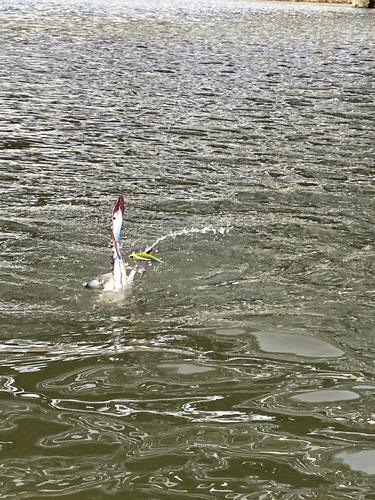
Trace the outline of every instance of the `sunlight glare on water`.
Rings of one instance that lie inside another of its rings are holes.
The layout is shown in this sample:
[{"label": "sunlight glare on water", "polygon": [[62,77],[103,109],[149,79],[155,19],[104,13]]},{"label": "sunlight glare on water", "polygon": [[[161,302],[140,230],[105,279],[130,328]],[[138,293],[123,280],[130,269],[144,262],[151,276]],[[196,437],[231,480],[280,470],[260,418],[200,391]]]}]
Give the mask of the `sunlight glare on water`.
[{"label": "sunlight glare on water", "polygon": [[[206,2],[44,0],[40,2],[5,0],[0,7],[1,76],[0,123],[0,272],[0,400],[0,499],[50,498],[154,500],[158,499],[299,500],[316,499],[369,500],[375,497],[374,384],[375,230],[374,142],[375,12],[343,5],[210,0]],[[121,242],[123,256],[152,247],[164,264],[153,263],[118,300],[100,300],[100,294],[81,285],[110,269],[110,216],[120,193],[126,200]]]}]

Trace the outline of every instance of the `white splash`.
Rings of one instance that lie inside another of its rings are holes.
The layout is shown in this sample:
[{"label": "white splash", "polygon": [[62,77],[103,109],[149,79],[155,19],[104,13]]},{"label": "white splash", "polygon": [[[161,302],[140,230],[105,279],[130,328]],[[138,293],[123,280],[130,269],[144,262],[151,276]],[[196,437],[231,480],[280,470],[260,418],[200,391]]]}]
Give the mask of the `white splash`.
[{"label": "white splash", "polygon": [[207,226],[203,228],[193,228],[195,227],[189,229],[185,228],[182,230],[170,233],[166,235],[162,236],[155,240],[153,244],[148,248],[154,248],[157,244],[166,239],[170,238],[174,239],[179,236],[187,235],[197,233],[201,234],[205,234],[211,232],[215,234],[218,233],[224,236],[226,234],[231,230],[231,226],[223,227],[216,228],[211,226]]}]

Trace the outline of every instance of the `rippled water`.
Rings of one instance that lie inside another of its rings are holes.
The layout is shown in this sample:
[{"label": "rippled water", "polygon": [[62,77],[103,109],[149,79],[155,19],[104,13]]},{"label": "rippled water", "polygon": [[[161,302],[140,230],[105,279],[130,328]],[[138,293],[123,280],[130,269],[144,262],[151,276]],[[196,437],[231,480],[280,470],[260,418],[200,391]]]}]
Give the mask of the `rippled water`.
[{"label": "rippled water", "polygon": [[[68,499],[228,499],[232,500],[375,499],[374,320],[375,295],[374,162],[375,12],[343,6],[242,2],[223,0],[204,2],[133,1],[111,2],[2,2],[0,9],[0,46],[1,244],[0,499],[60,497]],[[165,264],[148,269],[145,278],[137,281],[122,303],[106,304],[81,284],[109,268],[109,216],[119,193],[127,200],[122,239],[124,255],[152,244]]]}]

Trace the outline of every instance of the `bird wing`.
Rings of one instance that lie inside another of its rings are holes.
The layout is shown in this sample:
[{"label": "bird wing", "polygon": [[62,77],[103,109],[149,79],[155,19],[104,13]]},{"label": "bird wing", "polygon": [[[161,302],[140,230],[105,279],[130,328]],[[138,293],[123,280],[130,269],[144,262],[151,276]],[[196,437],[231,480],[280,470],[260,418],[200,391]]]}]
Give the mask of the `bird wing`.
[{"label": "bird wing", "polygon": [[118,199],[113,211],[112,219],[111,224],[111,236],[112,236],[110,245],[112,254],[113,280],[114,278],[114,288],[117,289],[122,287],[122,284],[124,272],[124,266],[120,249],[119,242],[119,238],[121,230],[123,220],[124,208],[124,199],[122,194]]}]

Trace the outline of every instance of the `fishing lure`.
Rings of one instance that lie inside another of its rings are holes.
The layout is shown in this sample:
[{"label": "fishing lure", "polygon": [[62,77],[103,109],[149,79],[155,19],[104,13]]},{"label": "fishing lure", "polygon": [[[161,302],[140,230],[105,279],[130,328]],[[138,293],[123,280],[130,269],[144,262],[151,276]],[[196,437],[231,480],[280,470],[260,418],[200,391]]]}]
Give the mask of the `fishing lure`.
[{"label": "fishing lure", "polygon": [[160,263],[163,263],[163,261],[155,256],[151,255],[151,253],[153,249],[152,248],[146,252],[133,253],[129,255],[129,258],[135,261],[152,261]]}]

